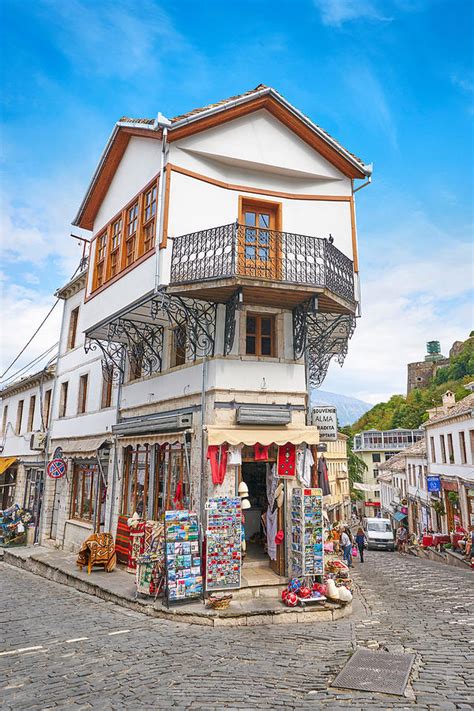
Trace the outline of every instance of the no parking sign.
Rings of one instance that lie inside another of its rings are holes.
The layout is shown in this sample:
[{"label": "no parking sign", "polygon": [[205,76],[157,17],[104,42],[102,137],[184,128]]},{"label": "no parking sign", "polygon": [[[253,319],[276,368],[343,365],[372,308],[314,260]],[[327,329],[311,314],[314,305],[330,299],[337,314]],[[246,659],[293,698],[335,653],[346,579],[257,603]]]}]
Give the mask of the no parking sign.
[{"label": "no parking sign", "polygon": [[67,466],[66,462],[62,459],[58,458],[54,458],[48,463],[47,468],[47,474],[50,478],[55,479],[59,479],[63,477],[66,472]]}]

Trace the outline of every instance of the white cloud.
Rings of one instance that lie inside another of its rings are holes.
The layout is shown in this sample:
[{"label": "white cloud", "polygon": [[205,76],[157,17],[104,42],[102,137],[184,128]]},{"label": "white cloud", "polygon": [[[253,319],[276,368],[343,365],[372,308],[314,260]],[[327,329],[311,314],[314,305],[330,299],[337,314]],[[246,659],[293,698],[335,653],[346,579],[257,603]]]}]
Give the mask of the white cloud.
[{"label": "white cloud", "polygon": [[432,247],[416,255],[410,247],[404,249],[408,238],[401,223],[397,240],[394,233],[385,235],[380,253],[364,271],[362,282],[362,314],[349,347],[349,353],[342,369],[333,363],[323,385],[324,389],[343,393],[374,403],[386,400],[393,394],[406,392],[406,363],[423,359],[427,340],[439,340],[445,355],[455,340],[464,340],[472,329],[473,317],[472,295],[473,283],[473,251],[470,243],[451,239],[445,234],[443,247],[439,248],[435,239]]},{"label": "white cloud", "polygon": [[[2,327],[1,374],[7,368],[22,348],[27,342],[46,315],[54,302],[54,297],[48,294],[42,294],[35,290],[5,280],[2,285],[1,303],[2,307]],[[6,377],[7,378],[33,360],[58,341],[62,308],[62,301],[56,307],[37,336]],[[35,372],[45,365],[45,361],[41,361],[31,372]]]},{"label": "white cloud", "polygon": [[377,0],[314,0],[316,7],[320,11],[323,24],[339,27],[347,22],[362,19],[381,21],[391,21],[392,18],[385,16],[379,8]]}]

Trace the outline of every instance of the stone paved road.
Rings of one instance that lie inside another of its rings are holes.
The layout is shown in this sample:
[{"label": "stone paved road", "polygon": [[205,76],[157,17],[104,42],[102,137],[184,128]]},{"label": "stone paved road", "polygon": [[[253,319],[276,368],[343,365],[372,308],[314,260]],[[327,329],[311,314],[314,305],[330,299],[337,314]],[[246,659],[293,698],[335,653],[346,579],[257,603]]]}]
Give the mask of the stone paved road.
[{"label": "stone paved road", "polygon": [[[474,576],[470,572],[391,553],[369,552],[365,563],[354,569],[354,577],[360,588],[358,612],[351,618],[332,623],[234,628],[208,628],[154,619],[107,603],[16,568],[0,563],[0,652],[14,652],[0,655],[0,709],[131,709],[304,709],[473,709],[474,703]],[[416,670],[405,697],[330,689],[329,685],[357,646],[378,646],[393,651],[416,651]]]}]

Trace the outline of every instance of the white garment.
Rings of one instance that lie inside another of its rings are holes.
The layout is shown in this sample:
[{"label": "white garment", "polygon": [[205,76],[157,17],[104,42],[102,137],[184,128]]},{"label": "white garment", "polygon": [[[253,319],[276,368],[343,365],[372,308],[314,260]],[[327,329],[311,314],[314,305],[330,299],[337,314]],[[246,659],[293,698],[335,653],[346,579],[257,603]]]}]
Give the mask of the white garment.
[{"label": "white garment", "polygon": [[240,445],[229,446],[227,451],[228,451],[227,465],[238,465],[242,464],[242,446],[244,445],[238,444]]},{"label": "white garment", "polygon": [[267,544],[267,551],[269,556],[271,560],[276,560],[277,556],[277,547],[275,541],[277,531],[278,515],[278,508],[272,513],[270,505],[267,509],[266,520]]},{"label": "white garment", "polygon": [[343,548],[344,548],[349,545],[350,545],[351,542],[349,536],[345,533],[347,532],[343,532],[341,538],[341,544]]},{"label": "white garment", "polygon": [[297,477],[304,486],[308,488],[311,486],[311,469],[314,464],[314,459],[310,448],[305,445],[297,447],[296,456]]}]

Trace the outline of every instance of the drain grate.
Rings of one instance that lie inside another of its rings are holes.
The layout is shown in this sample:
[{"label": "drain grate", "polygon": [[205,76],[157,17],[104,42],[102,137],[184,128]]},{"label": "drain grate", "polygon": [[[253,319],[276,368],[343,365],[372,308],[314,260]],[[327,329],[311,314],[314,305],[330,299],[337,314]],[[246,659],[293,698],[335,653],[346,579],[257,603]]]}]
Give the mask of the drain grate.
[{"label": "drain grate", "polygon": [[395,654],[364,649],[358,649],[332,683],[334,687],[398,695],[403,695],[414,660],[414,654]]}]

